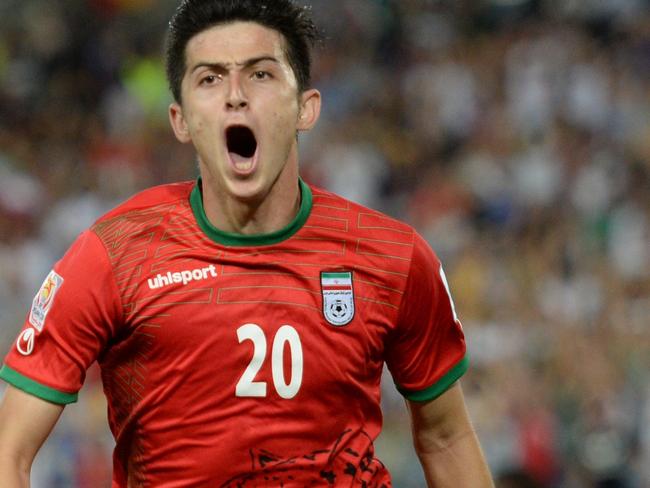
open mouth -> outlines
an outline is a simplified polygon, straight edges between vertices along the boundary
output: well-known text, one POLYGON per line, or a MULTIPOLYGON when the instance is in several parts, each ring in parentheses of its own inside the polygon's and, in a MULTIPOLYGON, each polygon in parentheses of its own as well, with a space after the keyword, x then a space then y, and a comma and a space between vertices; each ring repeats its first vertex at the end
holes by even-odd
POLYGON ((245 126, 231 126, 226 131, 226 141, 227 149, 233 162, 238 169, 243 170, 249 169, 253 163, 252 159, 256 152, 258 145, 254 134, 251 129, 245 126))

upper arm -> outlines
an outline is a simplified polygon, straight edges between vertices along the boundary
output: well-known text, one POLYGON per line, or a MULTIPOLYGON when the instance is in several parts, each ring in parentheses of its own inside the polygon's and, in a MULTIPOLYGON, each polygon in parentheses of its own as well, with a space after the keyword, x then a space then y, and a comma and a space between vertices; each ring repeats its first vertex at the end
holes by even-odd
POLYGON ((64 407, 60 405, 48 402, 37 397, 24 392, 9 385, 0 406, 0 464, 3 458, 14 463, 22 469, 28 469, 36 454, 56 423, 64 407))
POLYGON ((441 449, 458 437, 473 433, 473 429, 465 403, 460 383, 456 382, 451 388, 438 397, 432 400, 421 402, 407 400, 408 407, 411 418, 414 442, 418 451, 428 452, 434 450, 441 449))
POLYGON ((457 383, 437 398, 424 402, 409 401, 408 405, 412 420, 414 444, 423 469, 428 486, 462 488, 494 488, 489 470, 470 420, 465 404, 460 384, 457 383))

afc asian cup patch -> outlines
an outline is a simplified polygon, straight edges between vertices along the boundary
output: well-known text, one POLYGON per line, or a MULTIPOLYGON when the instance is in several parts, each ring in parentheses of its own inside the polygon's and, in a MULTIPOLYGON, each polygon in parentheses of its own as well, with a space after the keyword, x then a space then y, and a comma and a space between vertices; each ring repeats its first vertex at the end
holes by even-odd
POLYGON ((40 332, 42 331, 46 317, 53 303, 55 295, 60 288, 64 281, 62 277, 52 270, 46 278, 37 294, 34 298, 29 317, 29 323, 34 326, 34 328, 40 332))
POLYGON ((344 326, 350 323, 354 317, 355 309, 355 305, 352 278, 352 272, 345 271, 343 272, 321 272, 321 286, 323 301, 323 313, 327 321, 332 325, 338 327, 344 326))

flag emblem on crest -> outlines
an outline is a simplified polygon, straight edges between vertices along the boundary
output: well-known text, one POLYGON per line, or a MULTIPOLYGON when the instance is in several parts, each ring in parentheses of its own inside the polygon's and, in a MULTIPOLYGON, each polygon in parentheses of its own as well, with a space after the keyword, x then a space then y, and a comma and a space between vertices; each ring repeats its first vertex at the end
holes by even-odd
POLYGON ((321 272, 321 285, 323 300, 323 313, 326 319, 330 324, 338 327, 346 325, 352 321, 355 311, 354 297, 352 279, 352 272, 321 272))

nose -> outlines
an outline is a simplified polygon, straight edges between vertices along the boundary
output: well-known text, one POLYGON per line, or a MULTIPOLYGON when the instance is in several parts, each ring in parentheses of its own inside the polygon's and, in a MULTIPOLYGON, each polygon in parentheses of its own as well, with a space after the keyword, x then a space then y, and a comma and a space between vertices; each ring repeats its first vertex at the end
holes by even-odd
POLYGON ((226 102, 226 108, 229 110, 238 110, 248 107, 248 101, 238 74, 234 74, 229 77, 229 84, 226 102))

